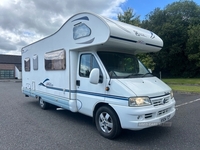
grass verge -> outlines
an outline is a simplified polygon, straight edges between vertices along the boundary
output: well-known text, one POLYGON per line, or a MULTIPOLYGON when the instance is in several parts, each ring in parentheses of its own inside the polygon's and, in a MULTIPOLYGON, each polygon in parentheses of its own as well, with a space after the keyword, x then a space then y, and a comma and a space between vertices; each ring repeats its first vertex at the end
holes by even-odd
POLYGON ((198 78, 190 79, 181 78, 177 79, 162 79, 165 83, 170 84, 177 84, 184 85, 182 84, 189 85, 200 85, 200 79, 198 78))
POLYGON ((187 79, 182 78, 178 79, 162 79, 165 83, 169 85, 173 90, 174 91, 186 93, 200 93, 200 79, 194 78, 196 79, 187 79))
POLYGON ((196 86, 186 85, 177 85, 173 84, 175 85, 171 84, 168 84, 172 89, 174 91, 186 93, 200 93, 200 86, 196 86))

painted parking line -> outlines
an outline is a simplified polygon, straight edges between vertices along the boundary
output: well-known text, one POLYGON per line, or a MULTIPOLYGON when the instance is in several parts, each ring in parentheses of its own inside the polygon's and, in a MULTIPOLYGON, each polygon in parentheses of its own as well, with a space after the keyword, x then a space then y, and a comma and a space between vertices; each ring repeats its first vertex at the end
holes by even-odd
POLYGON ((179 105, 174 106, 177 108, 185 105, 186 105, 196 102, 200 101, 200 97, 199 99, 193 100, 179 105))

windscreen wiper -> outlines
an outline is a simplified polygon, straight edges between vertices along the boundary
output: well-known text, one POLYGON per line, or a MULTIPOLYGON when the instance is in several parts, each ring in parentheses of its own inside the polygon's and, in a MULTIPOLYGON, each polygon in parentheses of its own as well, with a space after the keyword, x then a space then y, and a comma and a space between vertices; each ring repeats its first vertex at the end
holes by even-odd
POLYGON ((129 75, 124 77, 124 78, 128 78, 133 76, 134 77, 141 76, 143 74, 133 73, 129 75))
POLYGON ((142 77, 146 77, 144 76, 149 75, 153 76, 152 73, 148 73, 150 72, 147 73, 142 75, 142 77))
POLYGON ((124 77, 124 78, 135 77, 144 77, 148 75, 154 76, 150 73, 142 74, 135 73, 133 73, 129 75, 124 77))

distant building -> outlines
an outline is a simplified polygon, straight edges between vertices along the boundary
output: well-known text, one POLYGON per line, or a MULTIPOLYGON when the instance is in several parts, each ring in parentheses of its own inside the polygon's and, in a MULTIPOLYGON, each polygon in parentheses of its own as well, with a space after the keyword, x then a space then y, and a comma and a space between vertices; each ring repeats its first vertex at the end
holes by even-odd
POLYGON ((12 79, 16 78, 17 79, 21 79, 21 56, 9 55, 4 55, 0 54, 0 79, 12 79))

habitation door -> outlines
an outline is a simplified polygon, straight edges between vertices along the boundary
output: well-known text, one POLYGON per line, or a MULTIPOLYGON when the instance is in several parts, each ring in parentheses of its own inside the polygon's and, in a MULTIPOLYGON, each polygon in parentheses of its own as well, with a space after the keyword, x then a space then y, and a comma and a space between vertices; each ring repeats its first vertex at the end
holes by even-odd
POLYGON ((102 70, 94 55, 90 53, 83 53, 79 55, 79 62, 78 67, 76 84, 77 88, 77 97, 78 101, 82 104, 79 107, 79 112, 92 116, 93 109, 95 105, 99 102, 100 102, 104 101, 105 93, 105 82, 106 82, 103 76, 102 70), (93 68, 99 68, 100 72, 100 77, 99 82, 98 84, 94 84, 90 83, 89 78, 90 73, 93 68))

